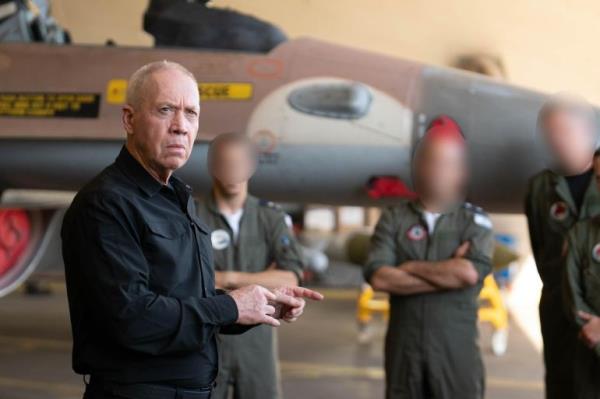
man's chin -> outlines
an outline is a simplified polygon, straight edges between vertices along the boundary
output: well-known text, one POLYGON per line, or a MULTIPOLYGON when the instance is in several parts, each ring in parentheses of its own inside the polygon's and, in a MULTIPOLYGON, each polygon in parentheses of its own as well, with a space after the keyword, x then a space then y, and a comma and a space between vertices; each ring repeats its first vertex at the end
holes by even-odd
POLYGON ((230 197, 238 195, 241 191, 238 187, 230 189, 231 188, 225 188, 225 190, 224 190, 227 196, 231 196, 230 197))
POLYGON ((164 160, 163 165, 166 169, 175 170, 176 170, 184 166, 187 162, 188 158, 184 156, 177 156, 171 155, 173 156, 169 156, 164 160))

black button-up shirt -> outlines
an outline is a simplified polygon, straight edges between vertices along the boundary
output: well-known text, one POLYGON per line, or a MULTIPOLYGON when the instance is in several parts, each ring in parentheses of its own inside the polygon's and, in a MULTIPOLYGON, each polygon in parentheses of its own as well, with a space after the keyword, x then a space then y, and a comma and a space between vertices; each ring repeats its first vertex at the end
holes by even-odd
POLYGON ((116 161, 97 176, 78 193, 65 216, 62 231, 63 253, 74 344, 73 351, 73 368, 75 372, 115 382, 164 382, 182 381, 208 385, 215 379, 218 363, 215 335, 224 326, 233 326, 238 317, 236 304, 229 295, 218 295, 215 289, 209 230, 197 217, 189 186, 173 176, 167 186, 156 180, 123 148, 116 161))

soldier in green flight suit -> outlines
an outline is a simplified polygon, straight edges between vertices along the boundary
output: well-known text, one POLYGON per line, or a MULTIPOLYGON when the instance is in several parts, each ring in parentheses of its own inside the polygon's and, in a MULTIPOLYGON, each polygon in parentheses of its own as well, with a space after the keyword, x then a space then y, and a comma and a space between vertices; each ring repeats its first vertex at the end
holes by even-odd
MULTIPOLYGON (((252 284, 258 284, 269 288, 284 285, 292 286, 301 283, 303 268, 300 249, 291 231, 286 214, 272 202, 260 200, 248 194, 248 181, 254 172, 256 164, 256 155, 253 144, 244 134, 225 133, 217 136, 210 145, 208 157, 209 169, 213 178, 213 188, 211 194, 197 207, 200 218, 212 229, 211 239, 213 248, 216 286, 223 289, 233 289, 252 284)), ((268 326, 258 326, 242 335, 219 335, 219 372, 213 399, 227 399, 232 388, 235 399, 275 399, 281 397, 277 357, 277 345, 275 332, 268 326)))
POLYGON ((456 122, 443 116, 435 120, 418 145, 413 162, 417 198, 403 202, 384 211, 376 227, 371 243, 371 249, 365 268, 365 277, 375 290, 388 292, 390 296, 390 316, 385 345, 386 399, 482 399, 485 389, 483 365, 478 344, 477 315, 479 294, 483 280, 490 271, 493 242, 491 221, 481 209, 463 201, 467 173, 465 141, 456 122))
POLYGON ((564 263, 562 252, 567 233, 576 222, 600 213, 600 196, 592 178, 591 166, 595 144, 595 128, 593 111, 582 100, 563 96, 558 96, 549 100, 541 109, 538 119, 538 132, 548 159, 549 168, 531 178, 525 203, 525 207, 533 253, 543 286, 539 308, 541 329, 544 345, 546 399, 561 399, 573 397, 573 358, 577 341, 577 332, 564 311, 562 292, 564 263))
MULTIPOLYGON (((576 346, 574 364, 574 380, 575 392, 571 397, 575 399, 600 399, 600 215, 591 218, 578 222, 568 235, 567 248, 565 296, 568 314, 578 328, 580 341, 576 346)), ((594 153, 594 168, 595 184, 600 186, 600 152, 594 153)))

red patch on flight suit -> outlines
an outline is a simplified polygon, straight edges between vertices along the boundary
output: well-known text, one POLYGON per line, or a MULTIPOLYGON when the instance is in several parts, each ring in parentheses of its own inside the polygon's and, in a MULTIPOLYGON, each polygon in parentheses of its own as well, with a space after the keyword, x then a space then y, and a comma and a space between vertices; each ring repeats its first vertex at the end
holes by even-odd
POLYGON ((569 213, 569 209, 566 203, 561 201, 560 201, 553 203, 550 209, 550 215, 554 220, 561 221, 565 220, 569 213))
POLYGON ((597 243, 593 248, 592 253, 592 257, 596 262, 600 262, 600 243, 597 243))
POLYGON ((427 232, 423 226, 419 224, 416 224, 409 228, 407 232, 407 237, 412 241, 419 241, 425 238, 427 234, 427 232))

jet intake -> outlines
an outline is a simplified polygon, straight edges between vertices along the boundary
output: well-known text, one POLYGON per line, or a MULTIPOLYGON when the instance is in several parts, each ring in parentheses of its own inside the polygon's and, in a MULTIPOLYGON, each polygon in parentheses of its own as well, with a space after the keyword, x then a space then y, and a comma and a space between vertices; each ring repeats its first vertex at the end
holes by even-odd
POLYGON ((36 270, 45 269, 46 258, 53 263, 57 263, 55 257, 48 255, 48 247, 53 246, 54 252, 61 254, 56 249, 60 244, 58 233, 62 219, 62 213, 54 209, 29 209, 6 206, 8 207, 0 207, 0 297, 7 295, 17 288, 36 270))

